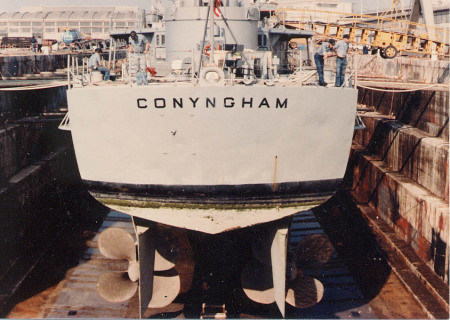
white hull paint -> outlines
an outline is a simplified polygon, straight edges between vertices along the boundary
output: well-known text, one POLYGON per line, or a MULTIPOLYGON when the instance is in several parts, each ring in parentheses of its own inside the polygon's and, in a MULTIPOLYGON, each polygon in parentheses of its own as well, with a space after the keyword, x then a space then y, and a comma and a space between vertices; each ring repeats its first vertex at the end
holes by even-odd
MULTIPOLYGON (((176 187, 215 186, 228 187, 254 185, 272 185, 274 189, 286 183, 338 180, 343 178, 348 160, 354 126, 357 90, 349 88, 326 88, 258 85, 246 86, 206 87, 170 84, 139 87, 111 86, 76 88, 68 91, 70 123, 78 165, 82 179, 93 183, 123 186, 150 186, 176 187)), ((297 201, 288 206, 224 208, 212 205, 208 208, 192 207, 182 210, 178 207, 147 205, 145 197, 115 201, 115 194, 97 198, 112 208, 141 218, 209 233, 214 233, 278 219, 318 205, 317 201, 297 201)), ((321 196, 320 203, 328 198, 321 196)))

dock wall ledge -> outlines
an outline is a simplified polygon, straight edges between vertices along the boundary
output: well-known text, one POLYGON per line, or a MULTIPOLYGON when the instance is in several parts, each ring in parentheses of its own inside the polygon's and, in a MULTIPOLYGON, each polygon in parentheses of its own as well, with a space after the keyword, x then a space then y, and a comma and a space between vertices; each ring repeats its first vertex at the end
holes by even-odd
POLYGON ((400 173, 394 171, 377 158, 357 153, 358 161, 353 172, 356 181, 364 181, 354 186, 354 190, 358 195, 359 201, 369 204, 375 208, 379 216, 392 227, 401 238, 412 247, 420 258, 443 279, 448 283, 448 241, 449 227, 448 202, 442 200, 400 173), (366 170, 360 171, 361 166, 366 170))
MULTIPOLYGON (((363 55, 358 54, 354 55, 348 55, 347 72, 349 74, 354 65, 354 59, 356 59, 356 64, 358 67, 358 78, 375 80, 378 79, 390 79, 396 81, 400 81, 412 83, 434 84, 437 83, 449 83, 450 79, 449 74, 449 63, 448 59, 436 60, 406 57, 397 57, 394 59, 384 59, 378 55, 363 55)), ((335 71, 335 63, 336 59, 326 59, 324 64, 329 68, 335 71)))
MULTIPOLYGON (((360 88, 358 95, 358 103, 360 107, 388 116, 398 121, 403 125, 409 125, 426 133, 432 136, 437 136, 448 141, 449 137, 448 115, 449 97, 448 89, 445 91, 422 90, 399 92, 382 91, 360 88)), ((382 83, 380 87, 382 90, 382 83)))
MULTIPOLYGON (((0 215, 3 222, 0 226, 0 230, 2 234, 2 244, 0 248, 0 255, 2 259, 0 265, 0 284, 4 281, 3 277, 11 272, 11 268, 15 268, 16 262, 24 258, 24 253, 28 251, 30 247, 37 245, 39 240, 33 235, 39 235, 43 232, 38 228, 49 226, 64 218, 52 215, 50 211, 39 211, 40 205, 49 197, 50 193, 55 192, 55 187, 65 181, 70 184, 70 178, 66 179, 72 172, 66 163, 70 163, 73 156, 70 146, 61 146, 25 167, 0 185, 0 215)), ((20 270, 25 267, 21 266, 20 270)))
POLYGON ((23 118, 13 124, 6 124, 0 125, 0 185, 8 180, 11 176, 45 155, 50 153, 54 149, 70 143, 70 135, 66 132, 58 131, 58 125, 61 120, 62 116, 54 118, 42 117, 35 116, 23 118))
POLYGON ((365 148, 369 154, 374 155, 380 160, 384 161, 393 171, 400 172, 429 191, 436 196, 448 202, 449 200, 449 175, 448 168, 449 144, 447 140, 429 135, 420 130, 393 120, 380 119, 375 117, 366 117, 363 113, 362 118, 366 126, 365 130, 358 131, 354 138, 354 142, 365 148))
MULTIPOLYGON (((448 287, 449 280, 449 176, 448 163, 449 145, 448 141, 449 91, 420 90, 408 92, 387 92, 360 88, 359 93, 359 109, 367 129, 357 131, 354 136, 352 150, 347 175, 351 190, 358 202, 372 207, 378 218, 382 219, 417 255, 448 287)), ((424 61, 425 64, 434 63, 442 66, 443 61, 424 61)))
POLYGON ((67 54, 50 54, 46 55, 10 55, 6 56, 4 55, 0 56, 0 71, 3 77, 9 77, 20 76, 26 74, 35 74, 35 73, 56 71, 57 69, 61 69, 66 68, 67 64, 67 54))
MULTIPOLYGON (((7 118, 8 122, 9 122, 33 115, 37 115, 42 113, 55 112, 60 112, 61 109, 67 108, 66 86, 45 88, 37 90, 19 90, 15 91, 3 90, 0 89, 0 124, 7 118)), ((11 83, 10 79, 3 82, 11 83)), ((0 129, 3 129, 1 124, 0 129)))

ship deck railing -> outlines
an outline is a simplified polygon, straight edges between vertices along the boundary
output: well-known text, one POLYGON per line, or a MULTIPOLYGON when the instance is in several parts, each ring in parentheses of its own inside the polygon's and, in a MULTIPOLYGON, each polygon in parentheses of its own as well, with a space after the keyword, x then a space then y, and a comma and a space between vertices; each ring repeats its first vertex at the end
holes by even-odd
MULTIPOLYGON (((269 61, 274 63, 255 63, 258 58, 249 62, 245 57, 253 59, 255 52, 261 57, 269 51, 246 51, 239 53, 240 60, 246 62, 237 67, 230 67, 227 52, 219 52, 216 65, 225 72, 224 85, 278 85, 289 86, 318 85, 316 69, 309 58, 306 48, 296 48, 283 51, 278 51, 270 57, 269 61)), ((114 81, 104 82, 97 71, 91 72, 88 66, 88 57, 69 54, 67 60, 67 79, 69 90, 74 87, 97 86, 136 86, 136 80, 130 71, 130 64, 127 58, 118 58, 113 46, 112 50, 102 56, 108 55, 109 59, 103 61, 103 65, 111 70, 111 76, 114 81)), ((150 85, 196 85, 199 81, 198 75, 200 69, 197 64, 179 60, 175 63, 147 59, 147 65, 156 69, 156 76, 151 76, 147 73, 150 85)), ((349 55, 347 67, 347 74, 344 87, 352 86, 356 88, 359 64, 358 55, 349 55)), ((190 61, 195 61, 193 51, 182 51, 189 53, 192 57, 190 61)), ((329 65, 325 71, 329 74, 334 72, 329 65)), ((330 86, 335 82, 330 80, 330 86)), ((335 76, 331 75, 329 79, 335 76)))

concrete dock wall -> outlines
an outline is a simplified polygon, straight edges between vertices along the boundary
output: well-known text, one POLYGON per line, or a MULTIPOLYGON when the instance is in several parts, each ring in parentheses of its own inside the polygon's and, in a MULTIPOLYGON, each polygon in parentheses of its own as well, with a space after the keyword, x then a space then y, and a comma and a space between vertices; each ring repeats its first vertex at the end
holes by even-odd
POLYGON ((61 186, 79 185, 80 180, 71 143, 70 133, 62 131, 57 129, 60 119, 45 119, 33 117, 22 119, 13 125, 5 125, 0 131, 0 217, 2 222, 0 226, 1 239, 0 252, 0 284, 8 280, 3 278, 12 275, 20 277, 35 259, 42 244, 38 236, 44 233, 45 228, 53 228, 68 217, 44 208, 49 201, 61 186))
POLYGON ((428 190, 436 196, 446 201, 449 201, 449 186, 448 159, 449 147, 445 140, 425 135, 422 131, 407 125, 400 125, 397 121, 368 118, 364 118, 365 125, 367 126, 367 130, 358 132, 353 141, 364 147, 372 154, 376 155, 395 172, 400 172, 417 183, 428 190))
POLYGON ((24 117, 38 115, 45 112, 59 112, 61 108, 67 108, 66 86, 60 86, 62 87, 44 88, 37 90, 9 90, 6 88, 0 90, 0 120, 3 121, 4 119, 13 120, 20 119, 24 117))
POLYGON ((449 139, 449 128, 446 122, 448 119, 448 110, 449 102, 447 90, 433 91, 435 90, 420 90, 409 92, 386 92, 367 89, 360 89, 358 99, 361 106, 370 108, 384 115, 392 116, 404 125, 410 125, 431 135, 435 136, 439 135, 443 139, 449 139))
MULTIPOLYGON (((449 83, 450 79, 449 71, 449 64, 447 59, 438 60, 434 60, 404 57, 397 57, 394 59, 384 59, 378 55, 357 55, 349 55, 347 61, 347 76, 357 65, 359 78, 363 77, 373 79, 382 79, 386 81, 386 79, 399 80, 404 82, 430 84, 441 83, 449 83)), ((328 69, 335 70, 336 58, 325 59, 325 65, 328 69)))
POLYGON ((436 60, 402 57, 398 57, 394 59, 384 59, 377 55, 357 55, 358 65, 362 69, 357 71, 362 75, 371 75, 375 77, 379 75, 385 77, 385 76, 390 77, 407 82, 427 83, 431 84, 436 83, 449 83, 449 64, 446 59, 440 60, 436 60))
POLYGON ((0 71, 3 77, 7 77, 20 76, 26 74, 31 74, 38 73, 46 71, 56 71, 57 69, 61 69, 66 68, 67 64, 67 54, 51 54, 47 55, 20 55, 4 56, 0 56, 0 71))
POLYGON ((52 119, 50 118, 43 119, 42 117, 29 117, 22 119, 11 125, 7 124, 0 126, 0 183, 8 180, 11 176, 45 155, 49 154, 53 150, 69 143, 70 136, 65 132, 58 130, 59 118, 52 119))
POLYGON ((359 105, 368 111, 361 115, 367 129, 355 132, 353 143, 353 150, 349 170, 352 181, 352 187, 360 202, 370 204, 382 219, 394 229, 398 236, 413 248, 418 256, 443 280, 448 283, 449 237, 449 176, 448 163, 449 145, 448 141, 449 95, 448 91, 422 91, 395 93, 360 88, 359 97, 359 105))

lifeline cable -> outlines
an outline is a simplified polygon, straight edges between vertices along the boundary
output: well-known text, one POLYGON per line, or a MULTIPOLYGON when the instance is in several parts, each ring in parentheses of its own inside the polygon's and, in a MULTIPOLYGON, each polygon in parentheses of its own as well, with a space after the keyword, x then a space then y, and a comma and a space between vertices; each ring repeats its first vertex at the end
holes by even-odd
MULTIPOLYGON (((393 93, 400 92, 408 92, 424 90, 433 87, 441 85, 439 84, 431 84, 426 86, 413 89, 401 89, 403 90, 397 89, 392 89, 394 90, 386 89, 381 89, 373 87, 366 86, 360 85, 358 83, 358 87, 359 87, 376 91, 389 92, 395 92, 393 93)), ((449 85, 444 85, 447 86, 449 85)))

